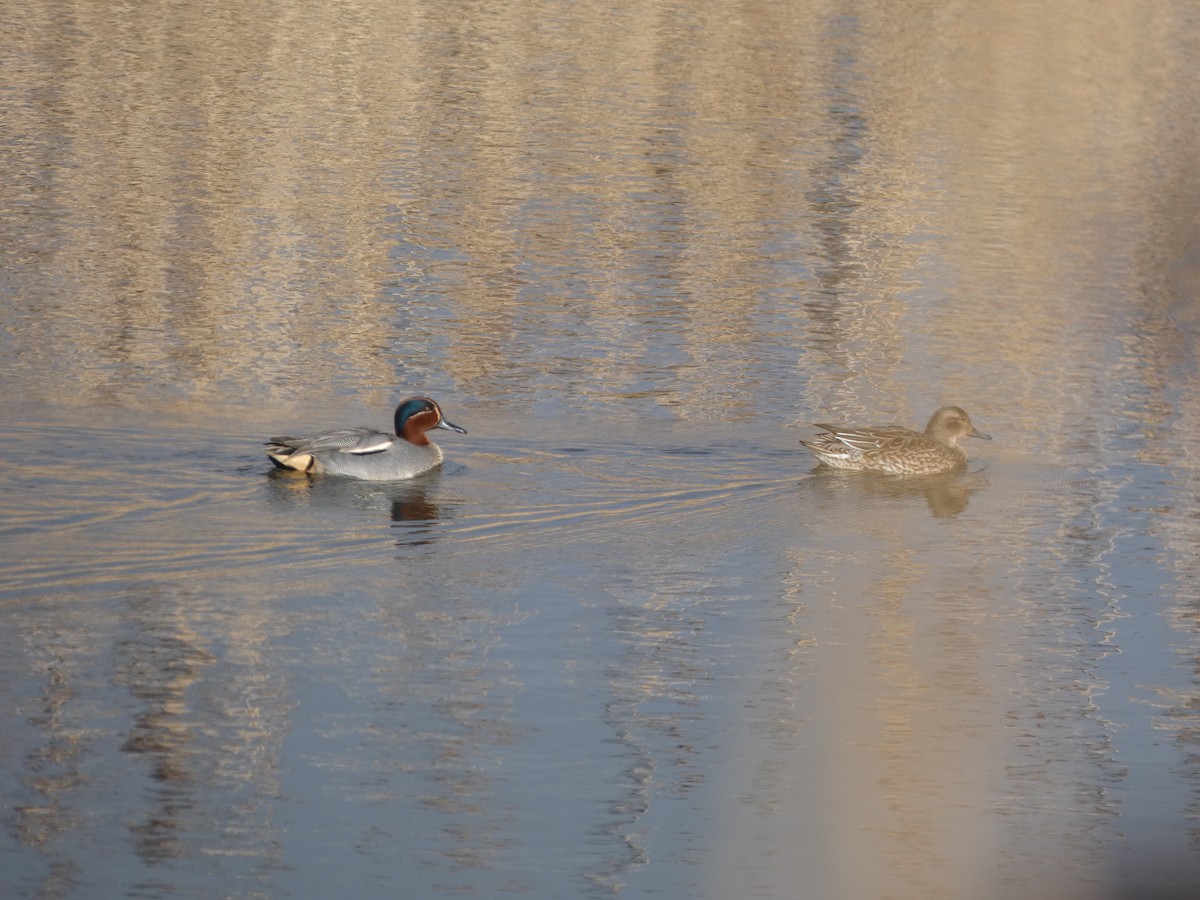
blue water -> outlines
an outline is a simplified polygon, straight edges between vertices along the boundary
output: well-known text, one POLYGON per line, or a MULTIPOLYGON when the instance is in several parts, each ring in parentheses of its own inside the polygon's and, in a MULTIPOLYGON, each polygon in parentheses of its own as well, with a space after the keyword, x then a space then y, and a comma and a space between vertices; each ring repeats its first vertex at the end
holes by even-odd
POLYGON ((0 896, 35 897, 607 896, 717 898, 1184 898, 1200 880, 1197 682, 1198 307, 1196 11, 1188 4, 920 6, 489 4, 97 9, 18 0, 0 40, 5 69, 0 239, 0 451, 6 464, 0 511, 0 896), (275 473, 260 448, 271 434, 388 422, 398 400, 430 394, 468 435, 440 434, 443 469, 405 484, 371 484, 275 473), (819 470, 799 443, 814 421, 922 423, 945 402, 962 404, 993 441, 970 441, 967 472, 916 481, 819 470))

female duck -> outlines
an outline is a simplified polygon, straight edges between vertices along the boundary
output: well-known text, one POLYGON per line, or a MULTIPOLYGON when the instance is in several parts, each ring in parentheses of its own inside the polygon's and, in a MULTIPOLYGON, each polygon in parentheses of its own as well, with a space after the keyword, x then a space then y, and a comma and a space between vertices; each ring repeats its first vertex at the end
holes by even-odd
POLYGON ((322 473, 378 481, 388 481, 408 479, 437 467, 443 460, 442 450, 428 439, 426 432, 437 428, 466 434, 466 430, 445 420, 437 403, 430 398, 414 397, 405 400, 396 408, 394 422, 395 435, 368 428, 358 428, 328 431, 304 437, 275 437, 266 443, 266 453, 277 467, 317 474, 322 473))
POLYGON ((841 469, 870 470, 906 475, 936 474, 966 465, 967 455, 958 445, 958 440, 964 436, 990 440, 990 436, 977 430, 964 410, 956 406, 944 406, 933 413, 923 434, 900 426, 850 428, 824 424, 816 425, 823 431, 813 441, 800 441, 824 464, 841 469))

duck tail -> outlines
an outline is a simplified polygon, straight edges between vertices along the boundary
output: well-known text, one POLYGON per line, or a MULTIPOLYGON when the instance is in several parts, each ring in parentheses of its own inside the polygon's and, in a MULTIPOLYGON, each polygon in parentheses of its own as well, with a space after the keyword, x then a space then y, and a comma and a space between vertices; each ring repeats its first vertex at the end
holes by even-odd
POLYGON ((314 457, 308 453, 299 453, 292 444, 290 438, 275 438, 265 444, 266 453, 274 465, 279 468, 307 472, 313 469, 315 462, 314 457))

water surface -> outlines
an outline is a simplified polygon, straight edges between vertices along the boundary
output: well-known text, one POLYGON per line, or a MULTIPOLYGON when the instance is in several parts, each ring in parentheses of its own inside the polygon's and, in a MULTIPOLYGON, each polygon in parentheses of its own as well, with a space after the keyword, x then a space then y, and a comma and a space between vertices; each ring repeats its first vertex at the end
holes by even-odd
POLYGON ((1198 656, 1200 229, 1197 225, 1200 15, 1191 3, 558 3, 112 4, 18 0, 1 28, 0 153, 0 449, 7 466, 0 502, 0 894, 26 897, 631 896, 714 898, 1042 898, 1096 900, 1189 896, 1200 879, 1198 656), (431 394, 469 434, 439 436, 448 463, 409 484, 368 484, 273 473, 259 445, 273 433, 387 422, 399 398, 431 394), (967 472, 910 480, 821 471, 799 445, 813 420, 915 424, 947 401, 964 405, 993 442, 970 442, 967 472))

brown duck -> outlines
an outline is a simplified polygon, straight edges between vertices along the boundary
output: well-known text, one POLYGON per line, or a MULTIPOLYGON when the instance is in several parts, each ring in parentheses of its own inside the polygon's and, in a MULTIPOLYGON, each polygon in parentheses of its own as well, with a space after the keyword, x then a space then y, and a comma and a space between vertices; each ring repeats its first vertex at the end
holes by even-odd
POLYGON ((813 440, 800 442, 824 464, 841 469, 878 471, 906 475, 920 475, 944 472, 965 466, 968 456, 958 444, 960 437, 972 437, 989 440, 990 436, 976 430, 965 410, 956 406, 944 406, 934 412, 923 433, 899 426, 848 427, 824 424, 815 425, 822 431, 813 440))

